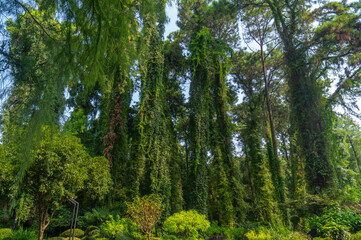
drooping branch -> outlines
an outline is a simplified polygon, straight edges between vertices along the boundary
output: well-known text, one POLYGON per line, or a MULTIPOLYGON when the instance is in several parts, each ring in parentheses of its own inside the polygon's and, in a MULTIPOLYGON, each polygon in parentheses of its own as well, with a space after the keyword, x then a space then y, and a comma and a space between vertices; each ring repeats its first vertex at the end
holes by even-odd
POLYGON ((45 29, 43 25, 37 20, 31 12, 29 8, 28 8, 22 3, 17 0, 13 0, 18 4, 30 15, 33 20, 42 30, 46 35, 52 39, 53 39, 45 29))

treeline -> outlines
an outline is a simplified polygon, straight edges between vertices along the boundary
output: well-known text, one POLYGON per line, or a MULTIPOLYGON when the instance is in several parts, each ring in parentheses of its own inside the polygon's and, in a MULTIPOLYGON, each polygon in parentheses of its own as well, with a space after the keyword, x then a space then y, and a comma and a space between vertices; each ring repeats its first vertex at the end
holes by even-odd
POLYGON ((360 170, 361 134, 351 115, 358 117, 356 100, 360 93, 361 30, 360 15, 361 3, 315 2, 305 0, 268 0, 230 1, 180 0, 175 3, 178 9, 178 30, 164 39, 167 0, 38 0, 31 2, 1 1, 1 14, 12 17, 2 23, 4 34, 0 52, 5 97, 2 112, 2 143, 4 168, 0 172, 0 201, 3 206, 22 195, 21 186, 26 179, 26 174, 36 162, 32 152, 41 147, 42 127, 47 126, 78 136, 90 156, 105 156, 109 161, 113 187, 103 202, 86 200, 86 195, 78 197, 90 206, 106 204, 110 206, 131 200, 136 197, 155 193, 162 197, 165 208, 162 218, 185 209, 194 209, 220 224, 229 226, 246 221, 300 226, 303 218, 315 213, 333 201, 352 202, 360 200, 360 170), (333 109, 342 106, 346 114, 337 114, 333 109), (139 92, 139 101, 133 105, 134 92, 139 92), (13 159, 15 166, 5 163, 13 159))

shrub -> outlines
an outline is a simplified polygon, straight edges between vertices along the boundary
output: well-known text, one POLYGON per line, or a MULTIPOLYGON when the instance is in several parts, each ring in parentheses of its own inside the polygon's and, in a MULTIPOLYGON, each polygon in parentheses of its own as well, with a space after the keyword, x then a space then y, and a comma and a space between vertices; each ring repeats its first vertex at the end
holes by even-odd
MULTIPOLYGON (((75 233, 74 236, 78 238, 82 238, 84 235, 84 231, 83 231, 80 229, 75 229, 75 233)), ((68 238, 70 234, 70 229, 67 230, 60 234, 60 237, 68 238)))
POLYGON ((119 215, 117 215, 115 220, 113 216, 110 216, 110 219, 100 226, 102 232, 106 237, 113 238, 117 237, 118 238, 126 238, 139 239, 143 238, 135 222, 128 219, 122 218, 121 219, 119 215))
POLYGON ((219 226, 217 221, 214 221, 207 230, 206 233, 206 234, 209 238, 214 237, 226 237, 226 239, 241 239, 245 233, 246 232, 245 229, 241 228, 231 228, 224 226, 219 226))
POLYGON ((2 239, 6 240, 37 240, 38 238, 38 233, 32 230, 25 230, 21 228, 20 229, 16 231, 11 231, 13 232, 9 235, 6 235, 8 236, 2 239))
POLYGON ((285 239, 290 240, 306 240, 310 238, 305 234, 298 232, 294 232, 290 234, 289 234, 287 238, 285 239))
POLYGON ((252 230, 249 230, 245 235, 245 237, 249 240, 271 240, 271 235, 264 233, 262 230, 258 232, 258 233, 252 230))
POLYGON ((358 232, 354 234, 352 234, 350 239, 353 240, 361 240, 361 231, 358 232))
POLYGON ((8 236, 12 233, 12 230, 9 228, 4 228, 0 229, 0 239, 2 239, 8 236))
POLYGON ((92 225, 99 226, 104 223, 105 223, 106 220, 109 220, 109 216, 111 215, 115 215, 116 213, 115 211, 111 211, 108 207, 103 207, 99 208, 94 208, 89 212, 85 212, 83 220, 85 225, 87 226, 92 225))
POLYGON ((334 222, 330 222, 325 225, 321 227, 321 232, 322 232, 324 237, 328 237, 334 239, 340 240, 349 238, 350 234, 348 231, 349 229, 345 226, 334 222))
POLYGON ((274 225, 267 228, 259 228, 259 230, 261 230, 265 233, 269 235, 270 235, 272 240, 304 240, 309 239, 309 236, 303 233, 291 231, 289 228, 283 225, 274 225))
POLYGON ((356 232, 361 229, 361 216, 348 208, 344 209, 337 207, 332 207, 334 208, 325 209, 323 214, 320 216, 315 216, 311 218, 306 221, 308 228, 316 230, 319 237, 329 237, 335 239, 346 239, 350 236, 349 232, 356 232))
POLYGON ((172 234, 176 234, 182 238, 196 239, 200 239, 200 234, 207 231, 210 226, 210 222, 207 220, 205 215, 199 214, 194 210, 184 211, 176 213, 168 218, 164 223, 164 228, 166 233, 172 234))
POLYGON ((212 237, 212 236, 214 237, 221 236, 225 236, 225 233, 230 229, 224 226, 219 226, 217 221, 214 221, 207 230, 207 236, 212 237))
POLYGON ((246 232, 247 231, 243 228, 232 228, 228 229, 225 233, 225 237, 226 235, 227 239, 242 239, 244 235, 246 232))
POLYGON ((100 235, 100 230, 99 229, 95 229, 91 231, 88 233, 88 236, 95 236, 93 237, 98 236, 100 235))

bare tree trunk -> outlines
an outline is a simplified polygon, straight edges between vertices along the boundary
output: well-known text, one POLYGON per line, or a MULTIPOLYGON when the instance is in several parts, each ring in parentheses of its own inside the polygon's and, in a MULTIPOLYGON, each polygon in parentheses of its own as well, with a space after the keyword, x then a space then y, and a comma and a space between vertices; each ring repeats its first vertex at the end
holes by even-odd
POLYGON ((267 108, 269 118, 270 126, 272 141, 272 145, 276 161, 278 162, 278 153, 276 137, 275 132, 274 122, 273 117, 270 100, 269 93, 267 76, 267 72, 263 47, 263 43, 261 41, 261 54, 262 66, 264 82, 265 89, 265 93, 267 108))
POLYGON ((270 101, 268 83, 267 74, 267 70, 265 60, 263 45, 263 39, 261 39, 260 42, 261 54, 262 68, 264 81, 265 93, 267 108, 268 115, 269 119, 271 135, 271 140, 273 151, 274 159, 273 168, 271 165, 271 174, 277 176, 273 176, 274 181, 276 181, 278 194, 279 201, 281 204, 280 208, 284 215, 284 219, 287 224, 288 220, 288 216, 287 209, 283 206, 282 206, 285 202, 285 187, 284 180, 282 175, 281 164, 278 157, 277 141, 276 137, 273 117, 271 105, 270 101))
POLYGON ((40 208, 39 211, 39 233, 38 240, 42 240, 43 238, 45 227, 44 229, 45 223, 45 221, 43 212, 40 208))

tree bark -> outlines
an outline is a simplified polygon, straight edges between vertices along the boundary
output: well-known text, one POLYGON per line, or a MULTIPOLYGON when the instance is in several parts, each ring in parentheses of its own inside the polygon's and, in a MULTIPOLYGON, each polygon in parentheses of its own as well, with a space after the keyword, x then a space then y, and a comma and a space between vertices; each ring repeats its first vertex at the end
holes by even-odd
POLYGON ((282 175, 281 166, 278 156, 277 139, 276 139, 274 123, 271 105, 269 94, 268 82, 267 77, 267 71, 264 53, 263 43, 263 39, 261 39, 260 42, 261 54, 262 68, 264 81, 267 109, 269 120, 270 125, 272 149, 273 149, 274 163, 270 158, 271 172, 273 181, 277 184, 276 189, 279 201, 281 205, 280 208, 283 213, 285 222, 288 223, 288 216, 287 209, 283 206, 282 206, 285 202, 285 187, 284 180, 282 175))
POLYGON ((263 47, 263 43, 260 44, 262 44, 261 49, 261 54, 262 66, 264 82, 265 89, 265 93, 267 108, 270 125, 271 134, 272 138, 272 145, 276 161, 278 161, 278 154, 277 143, 275 134, 275 130, 273 117, 270 100, 269 93, 267 76, 267 72, 263 47))
POLYGON ((360 162, 360 159, 359 159, 356 151, 353 144, 352 139, 348 136, 349 141, 351 146, 356 159, 358 168, 361 174, 360 162))
POLYGON ((44 219, 44 214, 42 210, 43 209, 39 209, 39 233, 38 240, 42 240, 43 238, 44 233, 45 229, 45 220, 47 219, 44 219))

